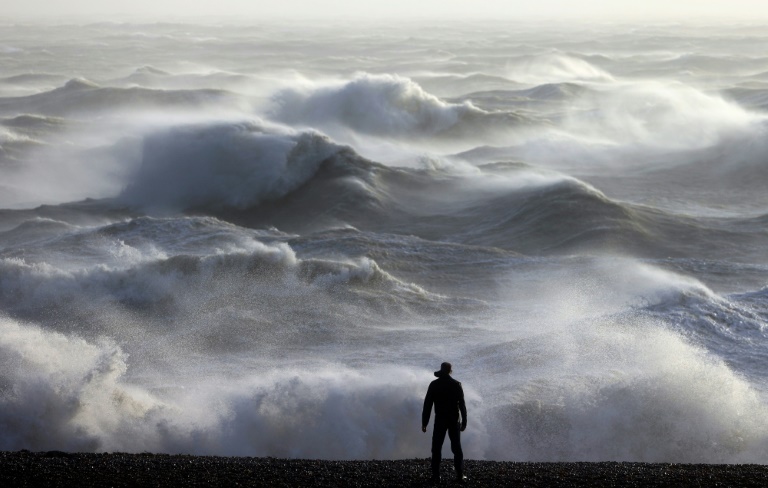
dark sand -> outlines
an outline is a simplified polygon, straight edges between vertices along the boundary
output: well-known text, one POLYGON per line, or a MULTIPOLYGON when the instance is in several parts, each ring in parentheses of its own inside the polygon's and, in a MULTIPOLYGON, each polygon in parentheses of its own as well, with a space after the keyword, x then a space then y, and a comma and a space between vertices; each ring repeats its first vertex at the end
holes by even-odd
MULTIPOLYGON (((36 453, 22 452, 0 452, 0 487, 33 486, 121 487, 136 486, 256 486, 283 487, 350 487, 429 486, 429 459, 386 461, 328 461, 174 455, 110 453, 106 454, 66 453, 57 451, 36 453)), ((768 465, 710 465, 623 463, 529 463, 478 461, 466 461, 467 486, 574 487, 672 487, 768 487, 768 465)), ((458 486, 453 479, 451 459, 444 461, 441 486, 458 486)))

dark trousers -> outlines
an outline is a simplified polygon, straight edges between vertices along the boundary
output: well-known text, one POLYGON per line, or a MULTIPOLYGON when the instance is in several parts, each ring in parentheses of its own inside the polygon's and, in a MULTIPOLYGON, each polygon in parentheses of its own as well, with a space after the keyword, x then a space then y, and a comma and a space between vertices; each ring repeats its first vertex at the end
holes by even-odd
POLYGON ((463 453, 460 438, 460 427, 458 422, 441 422, 436 419, 434 426, 432 441, 432 472, 435 477, 439 476, 439 470, 442 457, 442 447, 447 431, 451 445, 451 450, 454 455, 454 465, 456 472, 459 476, 463 474, 463 453))

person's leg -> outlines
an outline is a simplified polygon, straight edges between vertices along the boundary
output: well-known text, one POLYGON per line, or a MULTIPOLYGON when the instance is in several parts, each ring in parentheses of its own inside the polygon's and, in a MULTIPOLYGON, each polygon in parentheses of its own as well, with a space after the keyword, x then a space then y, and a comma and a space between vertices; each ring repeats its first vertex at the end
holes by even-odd
POLYGON ((448 428, 448 434, 451 444, 451 449, 454 455, 454 464, 456 473, 459 478, 463 475, 463 452, 460 439, 460 427, 458 423, 452 423, 448 428))
POLYGON ((441 460, 441 453, 443 444, 448 426, 442 423, 435 422, 433 431, 432 444, 432 474, 433 478, 438 478, 441 460))

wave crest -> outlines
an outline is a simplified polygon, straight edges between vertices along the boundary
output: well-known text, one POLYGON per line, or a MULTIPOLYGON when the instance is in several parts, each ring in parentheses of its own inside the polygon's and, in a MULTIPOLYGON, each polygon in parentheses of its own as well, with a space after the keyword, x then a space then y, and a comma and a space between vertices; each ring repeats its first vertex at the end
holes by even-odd
POLYGON ((249 208, 265 201, 279 199, 299 187, 314 175, 322 162, 343 148, 316 132, 269 132, 253 122, 178 127, 146 137, 144 142, 142 166, 134 183, 125 190, 120 198, 123 202, 147 208, 165 210, 182 210, 202 207, 215 208, 249 208))
POLYGON ((275 99, 277 107, 275 113, 277 118, 285 122, 318 125, 338 125, 374 135, 407 137, 436 135, 447 131, 456 126, 465 115, 485 113, 468 102, 457 104, 445 102, 423 90, 415 81, 395 75, 376 75, 364 74, 344 84, 310 90, 291 89, 280 92, 275 99))

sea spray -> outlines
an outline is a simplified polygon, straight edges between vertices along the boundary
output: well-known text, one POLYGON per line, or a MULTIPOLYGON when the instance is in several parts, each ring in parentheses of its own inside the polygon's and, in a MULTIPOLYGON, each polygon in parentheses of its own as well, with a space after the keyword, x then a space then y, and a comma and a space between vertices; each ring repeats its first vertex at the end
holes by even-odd
POLYGON ((42 26, 17 24, 0 33, 6 71, 0 83, 0 443, 2 449, 153 452, 339 459, 428 457, 429 439, 417 424, 424 394, 437 364, 450 360, 468 398, 469 422, 462 441, 469 459, 560 461, 647 461, 706 463, 760 463, 766 458, 766 257, 765 129, 766 32, 763 26, 500 24, 477 21, 429 26, 288 25, 104 24, 42 26))

